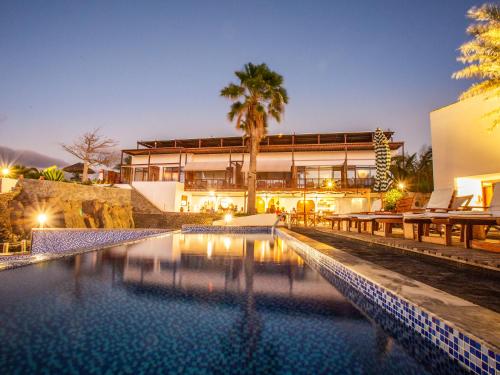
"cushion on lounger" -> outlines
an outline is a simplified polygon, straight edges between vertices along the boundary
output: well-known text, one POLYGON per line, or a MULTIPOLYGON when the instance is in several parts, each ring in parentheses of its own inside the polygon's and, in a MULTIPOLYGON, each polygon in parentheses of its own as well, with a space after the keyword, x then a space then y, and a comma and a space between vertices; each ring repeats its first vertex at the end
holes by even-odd
POLYGON ((374 200, 371 206, 371 211, 374 212, 381 211, 382 209, 382 200, 380 199, 376 199, 378 200, 374 200))
POLYGON ((450 205, 453 196, 454 190, 453 188, 445 188, 443 189, 437 189, 433 191, 429 200, 426 206, 426 209, 447 209, 450 205))
POLYGON ((499 182, 494 185, 494 186, 492 198, 490 203, 490 207, 489 209, 490 213, 494 216, 500 216, 500 182, 499 182))
POLYGON ((395 219, 402 218, 402 215, 394 214, 393 215, 389 214, 371 214, 369 215, 351 215, 354 217, 364 220, 383 219, 395 219))

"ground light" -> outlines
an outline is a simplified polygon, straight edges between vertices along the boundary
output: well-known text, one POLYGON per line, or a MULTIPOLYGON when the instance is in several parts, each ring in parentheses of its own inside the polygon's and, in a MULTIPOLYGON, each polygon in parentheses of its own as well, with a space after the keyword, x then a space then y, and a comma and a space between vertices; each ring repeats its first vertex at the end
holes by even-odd
POLYGON ((39 225, 40 228, 43 228, 45 223, 47 222, 47 215, 44 213, 39 213, 37 217, 37 221, 39 225))
POLYGON ((224 216, 224 220, 226 224, 227 226, 232 220, 233 219, 232 214, 227 214, 224 216))

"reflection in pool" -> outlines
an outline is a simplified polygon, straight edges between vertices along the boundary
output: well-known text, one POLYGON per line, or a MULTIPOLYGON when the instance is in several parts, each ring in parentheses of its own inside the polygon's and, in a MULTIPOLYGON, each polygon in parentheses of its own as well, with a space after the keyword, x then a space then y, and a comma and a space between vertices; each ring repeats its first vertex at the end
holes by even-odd
POLYGON ((280 239, 264 235, 230 236, 178 233, 63 259, 8 271, 0 272, 0 365, 3 373, 168 373, 316 373, 419 374, 426 373, 426 368, 414 359, 395 341, 327 282, 280 239))

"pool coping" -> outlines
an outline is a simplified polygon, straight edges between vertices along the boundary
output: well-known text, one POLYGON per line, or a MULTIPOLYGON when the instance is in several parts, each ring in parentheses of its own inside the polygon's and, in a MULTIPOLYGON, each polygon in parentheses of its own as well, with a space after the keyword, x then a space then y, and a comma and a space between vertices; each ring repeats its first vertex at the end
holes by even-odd
POLYGON ((5 257, 6 262, 2 262, 3 258, 0 258, 0 272, 39 263, 63 258, 99 250, 107 249, 116 246, 128 245, 143 241, 144 240, 150 238, 161 237, 173 234, 181 230, 166 230, 164 231, 152 234, 139 238, 131 240, 118 241, 114 243, 102 245, 103 244, 88 247, 84 247, 62 253, 51 253, 28 255, 20 255, 18 256, 14 255, 5 257))
POLYGON ((414 329, 417 333, 445 351, 451 358, 455 359, 464 367, 477 373, 481 373, 481 367, 486 359, 487 366, 498 371, 500 363, 500 314, 407 277, 305 236, 287 229, 280 228, 275 232, 287 241, 306 261, 326 268, 329 272, 342 279, 404 324, 414 329))

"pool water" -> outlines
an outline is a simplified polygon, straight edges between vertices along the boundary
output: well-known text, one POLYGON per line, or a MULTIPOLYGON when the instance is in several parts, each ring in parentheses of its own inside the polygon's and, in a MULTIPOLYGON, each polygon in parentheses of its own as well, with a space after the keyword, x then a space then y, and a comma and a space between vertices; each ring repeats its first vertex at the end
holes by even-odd
MULTIPOLYGON (((0 272, 0 369, 2 374, 125 373, 131 374, 150 373, 209 374, 213 373, 320 374, 424 374, 438 371, 422 357, 415 356, 407 337, 400 343, 392 332, 359 309, 316 271, 311 268, 282 240, 265 235, 230 236, 207 234, 182 234, 178 233, 26 267, 0 272)), ((443 373, 456 373, 456 366, 441 363, 437 370, 443 373)))

